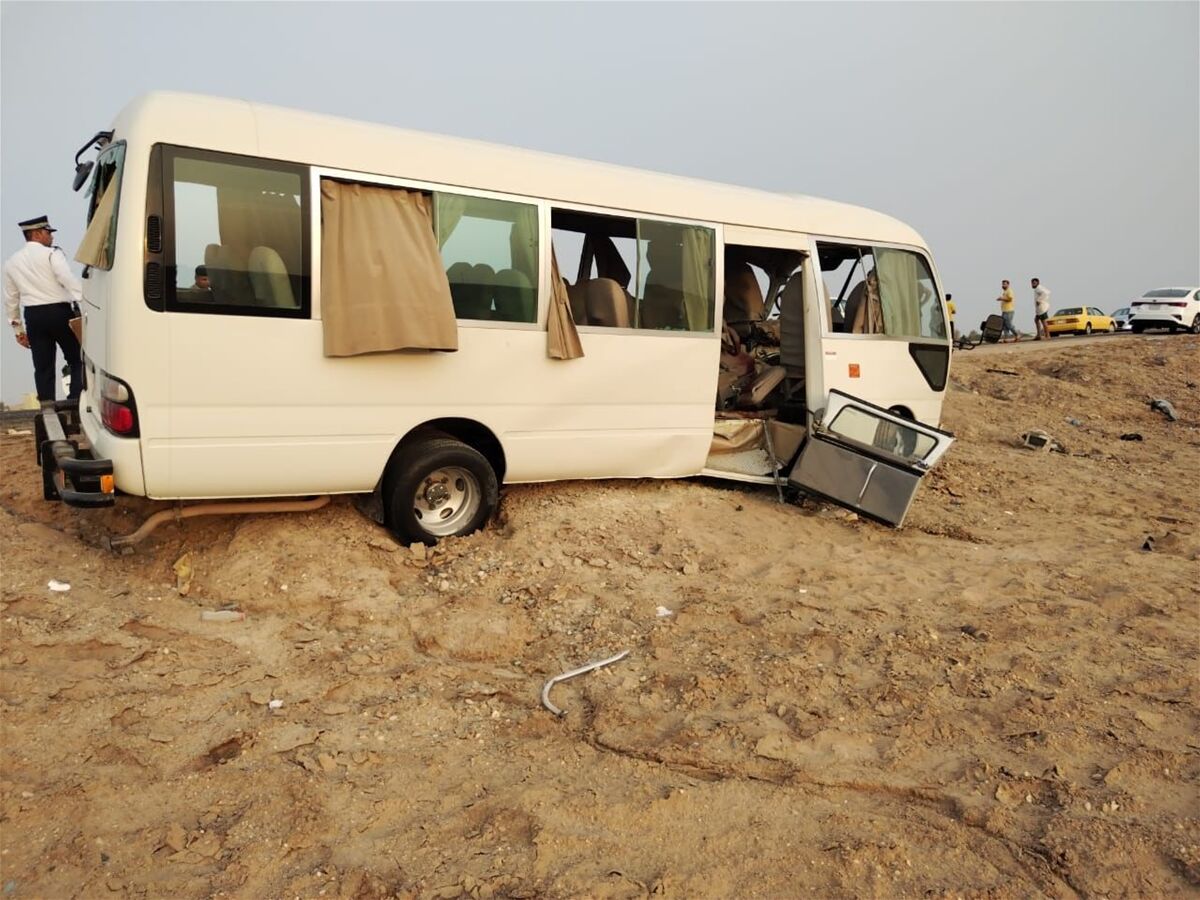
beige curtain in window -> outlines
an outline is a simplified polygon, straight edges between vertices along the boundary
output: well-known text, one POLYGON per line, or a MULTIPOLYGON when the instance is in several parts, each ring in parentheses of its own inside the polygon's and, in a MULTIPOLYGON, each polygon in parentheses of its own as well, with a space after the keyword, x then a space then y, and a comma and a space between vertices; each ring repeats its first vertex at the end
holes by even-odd
POLYGON ((873 334, 885 333, 884 319, 880 296, 879 283, 876 271, 871 270, 865 280, 854 287, 847 299, 847 310, 853 307, 854 311, 850 329, 852 333, 873 334))
POLYGON ((569 297, 565 285, 558 268, 555 254, 552 245, 551 295, 547 326, 548 339, 547 352, 551 359, 572 359, 584 357, 584 353, 572 314, 569 297))
POLYGON ((437 217, 436 223, 439 249, 444 248, 445 244, 463 217, 467 204, 467 197, 459 195, 436 193, 435 198, 437 217))
POLYGON ((919 336, 921 332, 920 325, 919 274, 916 255, 905 251, 877 247, 874 251, 885 334, 901 336, 919 336))
POLYGON ((682 254, 682 286, 688 331, 711 331, 713 327, 713 312, 715 293, 713 281, 713 255, 714 233, 709 229, 687 226, 683 231, 682 254))
POLYGON ((538 246, 538 209, 531 205, 520 205, 513 207, 516 211, 516 219, 510 231, 511 268, 528 276, 530 284, 536 284, 538 280, 537 252, 538 246))
POLYGON ((405 349, 457 350, 457 328, 451 294, 433 228, 430 197, 417 191, 321 180, 321 204, 323 224, 321 296, 325 356, 336 357, 405 349))
POLYGON ((110 229, 118 191, 118 177, 111 177, 102 194, 83 238, 75 255, 76 260, 85 265, 106 269, 112 267, 109 257, 110 229))

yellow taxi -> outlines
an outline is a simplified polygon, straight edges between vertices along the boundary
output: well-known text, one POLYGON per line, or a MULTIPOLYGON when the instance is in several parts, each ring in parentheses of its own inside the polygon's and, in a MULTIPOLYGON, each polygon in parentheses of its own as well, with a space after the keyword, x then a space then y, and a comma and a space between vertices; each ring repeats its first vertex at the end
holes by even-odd
POLYGON ((1047 319, 1046 326, 1051 335, 1071 333, 1076 334, 1091 334, 1095 332, 1117 332, 1116 320, 1094 307, 1073 307, 1060 309, 1047 319))

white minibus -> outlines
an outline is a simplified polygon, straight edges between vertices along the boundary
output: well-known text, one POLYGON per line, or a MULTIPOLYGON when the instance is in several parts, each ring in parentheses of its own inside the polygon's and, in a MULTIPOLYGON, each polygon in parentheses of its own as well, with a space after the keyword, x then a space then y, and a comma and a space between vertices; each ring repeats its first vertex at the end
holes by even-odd
POLYGON ((232 100, 165 92, 137 98, 77 154, 76 189, 88 185, 88 228, 76 257, 84 268, 83 339, 87 385, 77 405, 61 403, 38 419, 38 444, 47 497, 76 505, 109 505, 117 492, 168 500, 362 494, 365 508, 406 540, 427 542, 476 530, 494 513, 501 484, 571 479, 711 476, 797 489, 900 525, 920 479, 953 441, 938 425, 951 358, 944 298, 929 251, 915 230, 885 215, 844 204, 716 184, 232 100))

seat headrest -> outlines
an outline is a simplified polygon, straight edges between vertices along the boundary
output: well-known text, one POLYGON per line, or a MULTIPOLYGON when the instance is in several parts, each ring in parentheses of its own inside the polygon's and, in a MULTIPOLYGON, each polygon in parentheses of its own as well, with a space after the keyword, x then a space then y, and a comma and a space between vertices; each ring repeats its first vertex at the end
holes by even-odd
POLYGON ((449 281, 452 283, 464 283, 470 280, 471 264, 459 261, 453 264, 448 268, 446 273, 449 281))
POLYGON ((280 255, 275 249, 265 246, 257 246, 250 251, 248 262, 248 269, 250 281, 255 299, 261 305, 279 308, 294 308, 298 305, 295 300, 287 270, 280 255))
POLYGON ((629 307, 626 293, 615 280, 604 278, 597 278, 586 283, 586 310, 589 323, 603 326, 629 328, 630 324, 629 307))
POLYGON ((498 320, 528 322, 535 318, 537 299, 536 294, 528 277, 522 272, 512 269, 503 269, 496 273, 493 297, 498 320))
POLYGON ((727 310, 725 319, 747 319, 757 321, 763 319, 765 303, 760 285, 749 263, 743 262, 726 270, 725 291, 727 310))

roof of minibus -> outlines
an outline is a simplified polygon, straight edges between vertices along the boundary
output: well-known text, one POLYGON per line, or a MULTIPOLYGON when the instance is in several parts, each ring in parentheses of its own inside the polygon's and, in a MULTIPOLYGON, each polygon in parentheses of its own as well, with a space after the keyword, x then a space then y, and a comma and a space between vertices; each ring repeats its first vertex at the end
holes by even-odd
POLYGON ((152 92, 136 98, 122 110, 114 123, 116 138, 148 143, 161 142, 361 172, 631 212, 860 240, 926 246, 918 233, 903 222, 869 209, 801 195, 785 195, 495 144, 397 128, 239 100, 175 92, 152 92))

